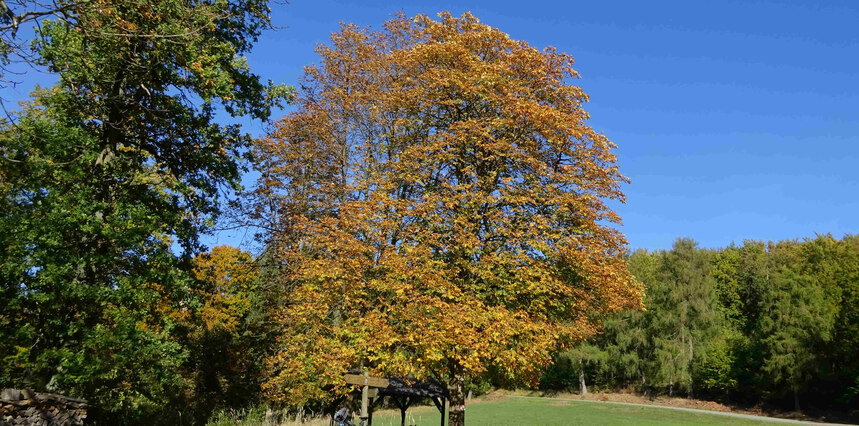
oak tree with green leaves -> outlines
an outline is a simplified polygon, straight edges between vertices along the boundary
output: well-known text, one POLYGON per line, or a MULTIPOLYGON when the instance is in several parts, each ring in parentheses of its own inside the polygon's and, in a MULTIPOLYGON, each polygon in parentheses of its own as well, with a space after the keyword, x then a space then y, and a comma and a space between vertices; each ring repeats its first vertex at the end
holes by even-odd
MULTIPOLYGON (((217 219, 221 206, 219 189, 238 188, 244 153, 251 138, 237 125, 220 125, 215 111, 266 120, 274 104, 289 97, 288 88, 261 82, 243 59, 262 30, 270 27, 267 0, 207 1, 84 0, 54 2, 61 12, 27 16, 27 10, 41 10, 40 2, 3 2, 18 17, 40 19, 33 40, 33 61, 59 76, 53 88, 41 89, 0 127, 0 310, 0 357, 6 365, 0 386, 35 387, 90 399, 94 419, 151 422, 153 413, 170 424, 164 407, 179 400, 185 386, 179 372, 188 352, 178 339, 176 312, 201 306, 192 288, 191 256, 201 249, 198 238, 217 219)), ((9 18, 3 18, 4 37, 10 33, 9 18)), ((184 406, 166 411, 174 415, 184 406)))

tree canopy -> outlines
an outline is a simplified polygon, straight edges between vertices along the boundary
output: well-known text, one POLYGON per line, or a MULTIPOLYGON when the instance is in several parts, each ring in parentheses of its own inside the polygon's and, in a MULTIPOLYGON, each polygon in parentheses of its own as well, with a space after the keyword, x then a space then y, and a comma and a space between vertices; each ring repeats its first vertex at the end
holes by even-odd
POLYGON ((587 125, 588 114, 581 107, 588 97, 569 80, 576 77, 572 58, 551 48, 540 51, 476 20, 470 13, 456 18, 444 12, 437 21, 425 16, 392 18, 380 32, 345 24, 328 45, 319 47, 320 64, 308 67, 296 100, 297 111, 280 120, 268 136, 256 142, 255 151, 262 173, 252 207, 262 226, 271 230, 269 247, 281 260, 291 288, 275 318, 284 326, 275 357, 270 358, 271 379, 264 386, 271 399, 297 403, 342 387, 341 372, 360 366, 381 374, 436 378, 447 383, 452 394, 451 424, 462 423, 462 382, 493 365, 510 376, 534 382, 553 351, 571 345, 596 332, 596 314, 640 306, 641 291, 625 268, 623 235, 611 226, 620 220, 605 201, 625 199, 619 187, 627 179, 618 172, 610 140, 587 125))
POLYGON ((1 20, 4 54, 8 54, 15 19, 40 19, 32 41, 32 61, 59 76, 56 86, 36 89, 29 101, 0 124, 0 280, 3 296, 0 300, 0 357, 10 366, 0 378, 0 386, 31 386, 88 398, 95 408, 90 418, 146 422, 171 403, 178 403, 186 385, 180 373, 188 356, 175 313, 198 306, 190 257, 202 250, 197 238, 208 230, 222 208, 219 189, 238 188, 249 137, 238 125, 221 125, 215 111, 267 120, 273 105, 289 96, 287 88, 261 82, 243 59, 262 30, 270 26, 266 1, 116 1, 15 2, 1 20))

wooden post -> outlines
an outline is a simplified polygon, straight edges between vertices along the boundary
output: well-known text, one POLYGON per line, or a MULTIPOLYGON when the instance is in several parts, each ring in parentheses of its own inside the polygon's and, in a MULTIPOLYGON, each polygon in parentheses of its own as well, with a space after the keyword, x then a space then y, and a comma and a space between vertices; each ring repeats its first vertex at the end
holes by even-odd
POLYGON ((379 403, 378 388, 372 388, 368 390, 369 401, 369 406, 367 426, 372 426, 373 417, 373 413, 377 404, 379 403))
POLYGON ((364 373, 365 383, 362 387, 361 416, 360 414, 361 424, 365 425, 369 417, 368 411, 369 387, 367 383, 369 377, 369 373, 365 371, 364 373))
POLYGON ((406 414, 407 410, 413 401, 411 397, 392 396, 391 399, 400 410, 401 412, 401 426, 405 426, 406 422, 406 414))
POLYGON ((376 398, 378 394, 377 389, 370 390, 371 387, 376 388, 385 388, 389 386, 389 381, 383 378, 371 377, 367 371, 364 371, 363 375, 355 374, 344 374, 345 383, 361 386, 362 392, 361 410, 360 417, 362 426, 367 425, 368 420, 371 421, 371 414, 369 404, 369 398, 376 398))

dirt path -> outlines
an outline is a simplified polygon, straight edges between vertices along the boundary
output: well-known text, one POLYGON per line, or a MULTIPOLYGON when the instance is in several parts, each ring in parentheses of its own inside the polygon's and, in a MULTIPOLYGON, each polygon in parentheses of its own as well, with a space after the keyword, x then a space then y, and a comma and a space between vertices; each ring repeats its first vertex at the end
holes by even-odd
POLYGON ((718 415, 779 423, 810 425, 844 425, 841 423, 826 423, 798 420, 739 413, 732 412, 701 409, 681 407, 639 403, 594 400, 590 399, 549 397, 514 395, 507 395, 506 398, 536 399, 551 400, 551 399, 563 401, 621 405, 632 406, 661 408, 682 411, 718 415))

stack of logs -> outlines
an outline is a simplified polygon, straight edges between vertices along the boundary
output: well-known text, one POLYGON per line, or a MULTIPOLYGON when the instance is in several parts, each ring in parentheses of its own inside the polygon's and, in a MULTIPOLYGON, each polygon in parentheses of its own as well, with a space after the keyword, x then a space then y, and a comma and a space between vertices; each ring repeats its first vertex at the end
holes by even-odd
POLYGON ((45 393, 36 393, 29 389, 22 390, 6 389, 0 395, 0 425, 39 425, 52 426, 83 425, 86 417, 86 401, 67 397, 61 395, 45 393))

